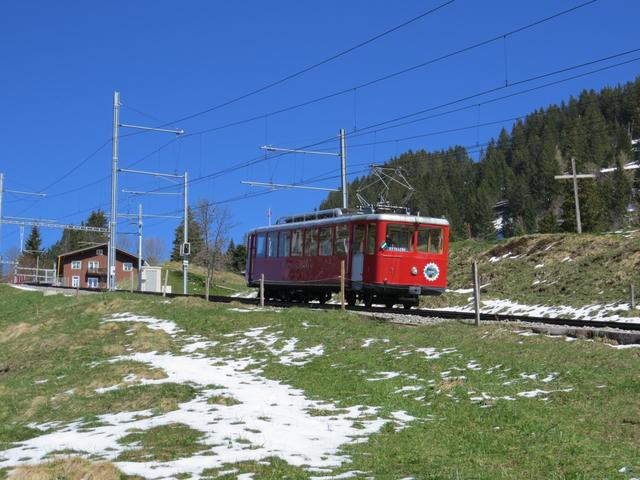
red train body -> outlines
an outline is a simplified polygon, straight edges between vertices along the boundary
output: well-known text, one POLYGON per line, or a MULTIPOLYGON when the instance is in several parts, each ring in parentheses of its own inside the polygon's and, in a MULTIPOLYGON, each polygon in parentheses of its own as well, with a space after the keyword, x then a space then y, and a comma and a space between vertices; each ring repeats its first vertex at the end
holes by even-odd
POLYGON ((366 304, 379 303, 390 305, 401 303, 407 308, 417 304, 420 295, 439 295, 446 289, 449 223, 443 219, 392 213, 343 213, 340 209, 286 218, 273 226, 259 228, 249 232, 247 254, 246 277, 249 286, 258 286, 264 273, 265 298, 303 301, 316 299, 323 303, 340 289, 341 261, 345 261, 345 289, 348 303, 354 304, 358 298, 366 304))

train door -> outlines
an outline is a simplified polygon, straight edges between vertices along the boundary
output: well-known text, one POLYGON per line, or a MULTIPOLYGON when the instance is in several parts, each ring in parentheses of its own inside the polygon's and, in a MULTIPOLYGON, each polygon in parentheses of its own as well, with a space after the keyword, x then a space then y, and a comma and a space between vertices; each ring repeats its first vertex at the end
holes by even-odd
POLYGON ((362 288, 364 264, 365 234, 366 225, 363 223, 356 223, 353 227, 352 240, 350 252, 351 252, 351 285, 353 289, 358 290, 362 288))
POLYGON ((254 265, 254 251, 255 235, 250 235, 247 243, 246 264, 245 268, 246 270, 245 277, 248 282, 250 282, 252 278, 253 269, 254 265))

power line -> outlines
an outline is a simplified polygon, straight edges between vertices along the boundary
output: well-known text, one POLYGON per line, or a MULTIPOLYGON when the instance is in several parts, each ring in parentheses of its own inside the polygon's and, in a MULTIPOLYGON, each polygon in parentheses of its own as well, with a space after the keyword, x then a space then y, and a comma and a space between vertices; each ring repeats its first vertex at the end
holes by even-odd
POLYGON ((369 81, 351 86, 350 87, 269 112, 255 115, 217 126, 197 131, 184 135, 186 137, 210 133, 237 126, 291 111, 333 98, 347 94, 351 94, 356 91, 436 63, 458 55, 487 45, 507 37, 534 27, 575 11, 592 4, 599 0, 590 0, 586 2, 538 20, 523 26, 448 53, 420 63, 385 75, 369 81))
MULTIPOLYGON (((182 117, 170 123, 180 123, 208 113, 265 91, 295 78, 339 58, 380 39, 417 21, 432 14, 453 3, 456 0, 448 0, 431 9, 424 12, 406 21, 357 44, 330 56, 320 61, 306 67, 298 71, 251 91, 201 111, 182 117)), ((161 126, 169 125, 167 124, 161 126)))
MULTIPOLYGON (((264 114, 258 115, 219 126, 191 133, 184 136, 199 135, 239 125, 296 109, 364 88, 469 51, 476 49, 547 22, 575 11, 597 2, 597 0, 590 0, 585 2, 501 34, 467 46, 463 48, 372 80, 329 94, 307 101, 264 114)), ((309 71, 353 51, 441 9, 455 0, 450 0, 403 23, 354 46, 286 77, 223 103, 172 122, 165 123, 160 126, 172 125, 195 117, 238 101, 261 92, 309 71)), ((108 139, 95 151, 51 184, 43 189, 46 190, 59 183, 80 168, 110 143, 112 139, 108 139)), ((98 183, 98 181, 54 195, 57 197, 69 193, 76 192, 94 185, 98 183)), ((173 139, 132 165, 140 162, 174 142, 177 140, 173 139)), ((157 118, 130 106, 125 107, 154 120, 161 121, 157 118)), ((99 180, 104 181, 110 177, 106 176, 99 180)), ((131 136, 142 132, 135 132, 126 136, 131 136)))
MULTIPOLYGON (((380 131, 391 128, 395 128, 401 125, 395 125, 371 131, 368 130, 427 112, 436 110, 482 96, 519 85, 598 63, 640 51, 640 47, 631 50, 611 55, 587 62, 582 63, 550 72, 533 76, 525 79, 513 82, 508 85, 503 85, 424 109, 380 122, 364 127, 350 135, 351 138, 380 131)), ((509 98, 597 73, 640 60, 640 56, 625 61, 592 70, 520 91, 516 92, 475 104, 440 113, 430 118, 463 110, 509 98)), ((224 169, 189 180, 189 184, 195 184, 208 179, 216 177, 287 154, 285 152, 271 157, 258 156, 242 163, 229 166, 224 169)), ((335 139, 333 136, 296 149, 304 149, 324 144, 335 139)), ((169 187, 159 187, 153 191, 163 190, 169 187)), ((424 119, 404 123, 413 123, 424 119)))

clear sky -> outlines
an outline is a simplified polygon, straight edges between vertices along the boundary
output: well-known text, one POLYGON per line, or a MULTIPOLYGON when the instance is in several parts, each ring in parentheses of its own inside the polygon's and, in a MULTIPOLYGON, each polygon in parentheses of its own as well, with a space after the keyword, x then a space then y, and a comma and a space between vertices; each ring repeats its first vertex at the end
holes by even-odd
MULTIPOLYGON (((0 167, 7 189, 40 191, 46 188, 47 198, 41 199, 5 194, 3 215, 52 219, 78 223, 98 206, 109 212, 113 90, 121 91, 121 122, 146 125, 175 124, 188 134, 177 140, 169 134, 147 133, 123 138, 120 145, 120 166, 167 172, 188 172, 192 180, 228 168, 232 171, 192 183, 189 200, 227 201, 235 223, 232 234, 239 241, 246 230, 267 223, 268 208, 277 216, 313 210, 327 194, 293 189, 244 198, 262 189, 239 184, 244 180, 290 183, 339 174, 338 158, 294 154, 266 160, 259 147, 265 144, 296 148, 334 137, 316 148, 338 150, 337 130, 346 128, 350 178, 363 174, 368 163, 380 162, 409 149, 438 149, 454 145, 475 146, 495 136, 513 121, 499 122, 569 98, 583 90, 631 81, 640 71, 638 61, 490 103, 486 101, 606 66, 640 57, 640 51, 538 80, 511 86, 418 116, 432 118, 373 133, 372 125, 540 75, 639 48, 637 31, 640 3, 634 0, 600 0, 562 16, 491 43, 367 87, 352 87, 506 33, 586 1, 457 0, 409 25, 297 77, 251 97, 176 124, 176 120, 217 105, 312 65, 438 6, 447 0, 409 1, 191 1, 4 1, 0 3, 0 167), (263 115, 344 89, 347 93, 284 113, 263 115), (207 133, 197 133, 255 116, 260 119, 207 133), (433 118, 436 113, 468 106, 465 110, 433 118), (229 168, 253 159, 259 162, 237 169, 229 168), (470 127, 441 135, 435 132, 470 127), (395 139, 430 134, 409 140, 395 139)), ((120 212, 135 212, 140 201, 148 214, 178 211, 182 199, 171 196, 134 197, 119 193, 120 212)), ((161 236, 169 250, 177 220, 155 220, 145 222, 145 235, 161 236)), ((119 187, 144 191, 168 185, 164 180, 122 174, 119 187)), ((18 227, 2 226, 2 250, 18 245, 18 227)), ((42 231, 47 245, 59 238, 61 231, 42 231)), ((339 187, 339 178, 330 178, 314 186, 339 187)), ((118 230, 132 232, 135 227, 122 221, 118 230)))

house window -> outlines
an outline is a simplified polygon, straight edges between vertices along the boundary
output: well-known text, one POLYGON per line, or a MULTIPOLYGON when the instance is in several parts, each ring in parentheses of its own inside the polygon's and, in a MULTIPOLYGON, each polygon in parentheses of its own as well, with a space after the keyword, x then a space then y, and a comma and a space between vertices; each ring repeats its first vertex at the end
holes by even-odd
POLYGON ((98 288, 99 286, 99 279, 95 277, 88 277, 87 282, 89 288, 98 288))
POLYGON ((104 249, 97 249, 96 251, 96 255, 98 256, 102 256, 104 255, 103 250, 104 249))
POLYGON ((72 285, 70 285, 74 288, 79 288, 80 286, 80 277, 78 276, 73 276, 72 279, 72 285))
POLYGON ((129 262, 125 262, 124 264, 123 262, 123 271, 127 272, 131 272, 133 269, 133 264, 129 262))
POLYGON ((81 261, 72 261, 71 264, 71 269, 74 270, 80 270, 81 268, 81 261))
POLYGON ((99 269, 99 262, 97 261, 89 261, 88 264, 88 268, 90 271, 99 269))

